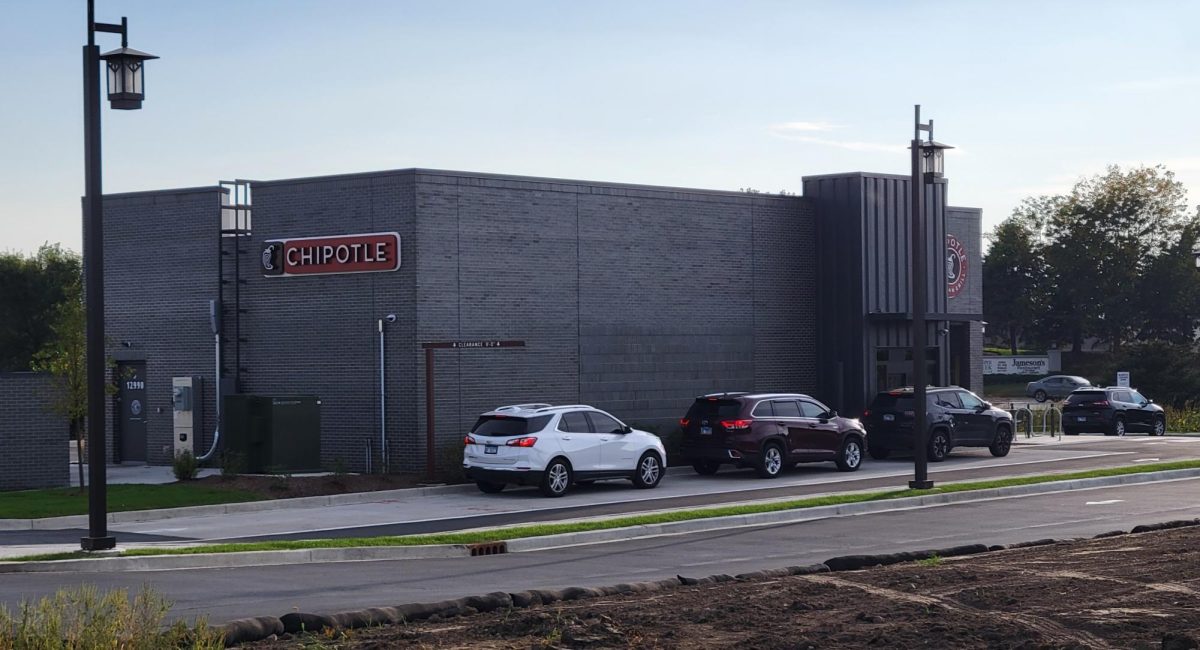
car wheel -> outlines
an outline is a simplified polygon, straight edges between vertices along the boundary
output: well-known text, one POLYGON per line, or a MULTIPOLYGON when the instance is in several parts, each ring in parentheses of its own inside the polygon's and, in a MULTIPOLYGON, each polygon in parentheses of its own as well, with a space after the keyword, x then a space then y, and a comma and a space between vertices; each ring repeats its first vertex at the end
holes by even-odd
POLYGON ((540 488, 541 492, 548 497, 561 497, 566 493, 572 481, 571 469, 565 460, 561 458, 556 458, 549 463, 544 473, 540 488))
POLYGON ((1013 434, 1011 429, 1007 425, 1002 425, 997 428, 995 437, 992 443, 989 447, 991 454, 996 457, 1002 457, 1007 456, 1010 451, 1013 440, 1013 434))
POLYGON ((782 448, 776 443, 769 443, 763 447, 762 455, 756 468, 758 475, 762 478, 777 478, 781 473, 784 465, 782 448))
POLYGON ((845 472, 851 472, 857 470, 861 465, 863 453, 862 442, 857 436, 848 436, 844 442, 835 461, 839 470, 845 472))
POLYGON ((890 449, 876 445, 872 445, 868 447, 868 453, 873 460, 886 460, 890 455, 890 449))
POLYGON ((720 463, 713 461, 697 461, 692 464, 693 469, 700 475, 714 475, 720 470, 720 463))
POLYGON ((1112 424, 1111 429, 1108 433, 1109 435, 1122 437, 1126 435, 1126 424, 1123 417, 1117 417, 1112 424))
POLYGON ((1045 402, 1047 398, 1047 394, 1044 390, 1038 389, 1034 394, 1034 398, 1037 402, 1041 403, 1045 402))
POLYGON ((639 460, 634 474, 633 481, 634 486, 641 489, 648 489, 656 487, 662 479, 663 473, 662 462, 658 455, 653 452, 645 452, 639 460))
POLYGON ((487 494, 493 494, 500 493, 505 487, 505 483, 497 483, 479 480, 481 481, 476 481, 477 486, 480 491, 487 494))
POLYGON ((940 462, 944 461, 950 450, 950 443, 948 435, 943 430, 935 430, 931 435, 928 446, 927 457, 930 462, 940 462))
POLYGON ((1152 435, 1157 436, 1164 436, 1166 427, 1165 422, 1165 417, 1161 416, 1155 417, 1155 419, 1151 436, 1152 435))

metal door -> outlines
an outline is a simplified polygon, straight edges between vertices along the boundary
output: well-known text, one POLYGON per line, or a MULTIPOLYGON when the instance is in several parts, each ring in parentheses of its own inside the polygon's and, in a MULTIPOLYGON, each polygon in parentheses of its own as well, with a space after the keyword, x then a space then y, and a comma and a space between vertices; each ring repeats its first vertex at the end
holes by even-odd
POLYGON ((117 399, 119 408, 117 421, 116 434, 119 453, 117 458, 119 462, 139 461, 143 462, 147 461, 147 447, 145 362, 120 362, 116 369, 116 375, 118 388, 117 399))

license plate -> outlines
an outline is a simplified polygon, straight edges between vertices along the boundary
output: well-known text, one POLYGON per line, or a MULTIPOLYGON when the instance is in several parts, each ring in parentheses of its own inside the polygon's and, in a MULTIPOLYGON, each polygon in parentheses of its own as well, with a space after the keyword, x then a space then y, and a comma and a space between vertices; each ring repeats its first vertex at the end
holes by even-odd
POLYGON ((702 426, 699 432, 703 435, 710 435, 712 434, 712 430, 711 426, 702 426))
POLYGON ((498 454, 498 445, 485 445, 485 454, 498 454))
POLYGON ((895 416, 892 414, 884 414, 883 417, 883 421, 887 421, 890 422, 895 420, 895 416))
POLYGON ((1085 416, 1078 416, 1077 418, 1077 422, 1085 422, 1087 421, 1087 417, 1085 416))

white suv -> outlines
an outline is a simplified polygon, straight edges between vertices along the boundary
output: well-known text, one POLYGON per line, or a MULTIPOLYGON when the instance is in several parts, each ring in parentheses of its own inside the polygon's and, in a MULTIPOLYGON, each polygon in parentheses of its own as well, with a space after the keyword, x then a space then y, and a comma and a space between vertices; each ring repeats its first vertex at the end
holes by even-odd
POLYGON ((499 493, 507 484, 538 485, 545 496, 556 497, 564 495, 572 483, 586 483, 602 479, 629 479, 638 488, 654 488, 660 481, 666 468, 666 453, 661 440, 653 434, 633 429, 607 413, 587 405, 552 406, 548 404, 522 404, 501 407, 481 415, 465 439, 463 464, 466 475, 485 493, 499 493))

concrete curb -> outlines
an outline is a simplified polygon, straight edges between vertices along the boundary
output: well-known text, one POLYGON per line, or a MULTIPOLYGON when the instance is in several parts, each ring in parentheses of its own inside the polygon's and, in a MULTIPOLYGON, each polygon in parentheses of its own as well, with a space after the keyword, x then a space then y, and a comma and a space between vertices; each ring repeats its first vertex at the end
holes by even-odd
POLYGON ((0 562, 0 573, 47 572, 70 572, 91 573, 117 570, 138 571, 180 569, 221 568, 352 561, 447 558, 510 552, 528 552, 569 546, 610 542, 666 535, 674 535, 808 521, 829 518, 1066 491, 1185 479, 1200 477, 1199 468, 1043 483, 905 498, 720 517, 516 539, 489 544, 364 547, 129 557, 114 557, 28 562, 0 562))
MULTIPOLYGON (((477 489, 473 484, 464 484, 366 492, 360 492, 331 495, 209 505, 108 513, 108 524, 139 523, 150 522, 189 516, 218 516, 227 514, 260 512, 278 510, 375 503, 442 493, 473 492, 477 489)), ((36 519, 0 519, 0 531, 27 530, 53 530, 86 528, 88 524, 88 515, 71 515, 67 516, 36 519)))
MULTIPOLYGON (((1073 539, 1045 539, 1009 545, 970 544, 946 548, 873 555, 856 555, 835 557, 818 564, 763 570, 736 575, 720 574, 699 578, 679 576, 662 580, 597 587, 571 587, 555 590, 530 590, 512 593, 499 592, 431 603, 412 603, 391 607, 377 607, 328 615, 291 612, 277 618, 267 616, 230 621, 221 627, 227 646, 262 640, 278 634, 320 633, 327 629, 347 629, 400 624, 437 618, 438 620, 500 609, 516 609, 583 599, 634 593, 663 591, 686 586, 697 586, 856 570, 913 561, 966 556, 1004 550, 1026 548, 1081 540, 1073 539)), ((1099 539, 1120 535, 1200 525, 1200 519, 1174 521, 1134 527, 1130 532, 1114 531, 1084 539, 1099 539)))

